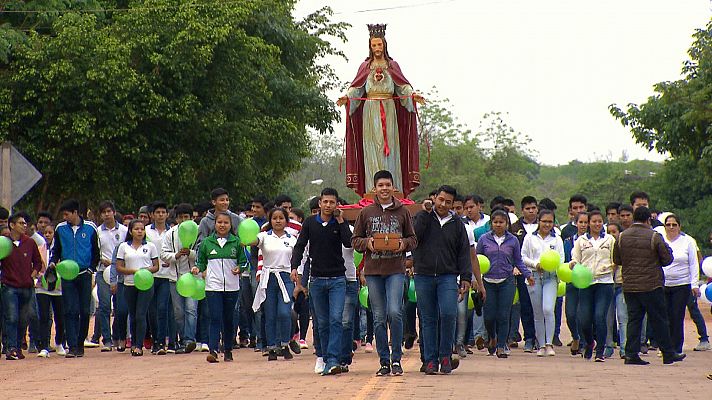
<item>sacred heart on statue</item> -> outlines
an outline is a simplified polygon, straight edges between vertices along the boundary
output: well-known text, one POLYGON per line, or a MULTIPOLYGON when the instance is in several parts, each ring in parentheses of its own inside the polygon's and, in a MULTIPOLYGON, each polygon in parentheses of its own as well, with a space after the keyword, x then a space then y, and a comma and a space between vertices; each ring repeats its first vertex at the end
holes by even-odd
POLYGON ((382 68, 377 68, 376 71, 376 73, 374 77, 378 82, 382 81, 384 77, 382 68))

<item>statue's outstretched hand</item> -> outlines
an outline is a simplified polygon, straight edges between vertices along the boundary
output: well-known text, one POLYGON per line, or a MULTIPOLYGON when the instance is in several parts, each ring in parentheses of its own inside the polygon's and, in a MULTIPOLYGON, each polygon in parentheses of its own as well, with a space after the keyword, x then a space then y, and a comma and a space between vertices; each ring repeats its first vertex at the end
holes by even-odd
POLYGON ((424 97, 423 96, 416 93, 415 92, 412 96, 414 101, 422 105, 425 105, 426 102, 424 97))
POLYGON ((346 104, 348 99, 347 96, 341 96, 337 101, 336 105, 339 107, 340 107, 346 104))

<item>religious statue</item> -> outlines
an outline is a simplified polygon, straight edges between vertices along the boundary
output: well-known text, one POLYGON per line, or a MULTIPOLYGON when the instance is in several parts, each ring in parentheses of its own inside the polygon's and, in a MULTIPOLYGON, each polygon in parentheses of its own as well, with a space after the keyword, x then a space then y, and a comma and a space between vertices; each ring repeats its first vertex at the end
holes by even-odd
POLYGON ((347 112, 346 123, 346 184, 361 196, 374 187, 373 176, 376 171, 389 170, 394 178, 394 186, 407 196, 420 184, 419 161, 419 147, 417 126, 416 103, 424 104, 424 98, 415 92, 410 83, 404 76, 397 62, 389 56, 385 36, 386 24, 369 25, 369 57, 360 65, 356 77, 351 84, 346 95, 338 99, 337 106, 346 105, 347 112))

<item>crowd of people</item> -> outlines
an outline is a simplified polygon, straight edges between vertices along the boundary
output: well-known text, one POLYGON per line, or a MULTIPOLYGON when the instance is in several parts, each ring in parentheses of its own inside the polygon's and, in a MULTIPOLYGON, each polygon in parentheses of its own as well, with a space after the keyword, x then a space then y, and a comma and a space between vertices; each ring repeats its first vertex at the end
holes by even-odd
POLYGON ((2 351, 7 360, 24 359, 26 351, 46 358, 52 353, 69 358, 83 357, 88 346, 142 357, 144 349, 156 355, 204 352, 209 363, 233 361, 233 350, 247 348, 262 352, 268 360, 289 359, 308 347, 307 334, 311 320, 316 373, 330 375, 348 372, 356 349, 363 346, 368 353, 376 349, 380 362, 377 376, 402 375, 402 351, 419 343, 423 374, 449 374, 470 354, 478 350, 503 360, 522 344, 523 351, 541 357, 555 356, 564 345, 560 338, 562 313, 571 336, 567 354, 602 363, 614 356, 616 347, 625 364, 649 364, 640 356, 657 351, 665 365, 683 360, 685 310, 689 312, 700 336, 694 351, 711 350, 703 315, 698 305, 701 255, 697 242, 684 232, 680 218, 676 214, 652 212, 646 192, 632 193, 629 204, 610 203, 602 210, 580 195, 571 196, 563 225, 557 219, 557 206, 552 200, 523 197, 519 216, 513 201, 498 196, 489 203, 490 215, 484 213, 484 199, 476 194, 462 196, 452 186, 442 185, 419 204, 415 213, 394 195, 393 177, 388 170, 374 174, 373 202, 364 205, 354 222, 345 220, 341 207, 347 203, 330 187, 309 202, 308 216, 283 194, 271 201, 260 195, 243 207, 232 207, 227 190, 213 189, 210 203, 168 205, 160 200, 140 209, 137 214, 119 214, 111 201, 100 202, 96 217, 82 213, 77 199, 62 203, 58 222, 49 212, 40 212, 34 220, 28 213, 0 210, 0 233, 12 242, 12 251, 0 262, 2 351), (544 252, 556 251, 564 269, 587 268, 593 279, 586 288, 561 283, 559 272, 543 269, 541 259, 544 252), (180 295, 180 278, 191 273, 205 284, 204 299, 180 295), (193 219, 199 226, 197 240, 191 246, 182 245, 179 224, 193 219), (62 279, 57 264, 72 259, 80 268, 75 279, 62 279), (256 238, 240 237, 240 223, 251 217, 261 228, 256 238), (135 274, 144 268, 153 275, 153 284, 148 289, 136 285, 135 274), (360 298, 365 286, 368 299, 360 298), (93 332, 88 332, 93 314, 93 332))

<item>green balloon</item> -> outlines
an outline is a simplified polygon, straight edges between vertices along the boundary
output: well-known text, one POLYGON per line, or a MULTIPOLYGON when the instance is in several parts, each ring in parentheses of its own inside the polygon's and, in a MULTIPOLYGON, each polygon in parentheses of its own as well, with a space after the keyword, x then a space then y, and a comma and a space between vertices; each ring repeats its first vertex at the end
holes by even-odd
POLYGON ((560 280, 566 283, 571 283, 572 275, 572 271, 570 267, 569 263, 563 263, 558 266, 557 271, 557 275, 560 280))
POLYGON ((147 269, 140 269, 133 274, 134 279, 134 284, 137 289, 142 291, 146 291, 150 289, 153 285, 154 281, 153 274, 147 269))
POLYGON ((247 245, 254 242, 257 238, 260 228, 256 221, 252 217, 244 220, 239 224, 238 229, 238 235, 242 244, 247 245))
POLYGON ((196 282, 197 280, 192 274, 188 272, 181 275, 177 281, 176 288, 179 294, 184 297, 192 297, 194 294, 197 286, 196 282))
POLYGON ((41 284, 43 288, 43 289, 48 290, 48 282, 46 281, 46 277, 43 275, 42 274, 41 280, 41 284))
POLYGON ((410 278, 408 291, 407 296, 409 301, 415 303, 417 302, 417 298, 415 288, 415 282, 413 278, 410 278))
POLYGON ((192 220, 186 220, 179 225, 178 230, 178 235, 181 242, 183 248, 190 248, 194 244, 197 239, 198 235, 198 225, 192 220))
POLYGON ((566 282, 560 281, 557 288, 557 297, 562 297, 565 295, 566 289, 566 282))
POLYGON ((580 289, 584 289, 590 286, 593 280, 593 274, 591 270, 582 264, 576 264, 572 272, 572 283, 576 288, 580 289))
POLYGON ((368 287, 363 285, 359 291, 359 301, 362 307, 366 309, 368 309, 368 287))
POLYGON ((490 262, 488 258, 484 255, 482 254, 478 254, 477 257, 479 262, 480 270, 481 274, 483 275, 487 273, 490 269, 490 262))
POLYGON ((540 255, 540 264, 543 270, 549 272, 555 272, 561 263, 561 259, 560 255, 557 251, 553 250, 548 250, 540 255))
POLYGON ((195 278, 195 289, 194 293, 191 297, 195 300, 199 301, 204 299, 206 296, 205 286, 205 282, 203 279, 195 278))
POLYGON ((515 288, 515 293, 512 304, 514 305, 515 304, 519 302, 519 293, 518 289, 515 288))
POLYGON ((74 280, 78 276, 79 272, 79 267, 77 263, 73 260, 64 260, 57 264, 56 269, 63 279, 68 280, 74 280))
POLYGON ((358 268, 361 263, 363 259, 363 253, 356 251, 354 251, 354 265, 358 268))
POLYGON ((1 260, 7 257, 12 252, 13 246, 12 240, 5 236, 0 236, 0 260, 1 260))

